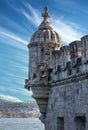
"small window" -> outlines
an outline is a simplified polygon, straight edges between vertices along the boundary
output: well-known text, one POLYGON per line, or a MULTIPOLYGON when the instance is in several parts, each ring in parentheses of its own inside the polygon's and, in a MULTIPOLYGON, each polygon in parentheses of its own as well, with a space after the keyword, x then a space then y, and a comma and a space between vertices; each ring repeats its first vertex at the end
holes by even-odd
POLYGON ((52 31, 51 36, 51 40, 54 41, 55 39, 54 33, 52 31))
POLYGON ((37 78, 37 76, 34 72, 33 79, 37 78))
POLYGON ((48 72, 48 81, 52 80, 52 78, 51 74, 53 69, 49 69, 48 72))
POLYGON ((64 117, 58 117, 57 120, 57 130, 64 130, 64 117))
POLYGON ((44 48, 41 48, 41 52, 44 53, 44 48))
POLYGON ((76 119, 76 130, 85 130, 85 126, 86 122, 85 116, 77 116, 76 119))
POLYGON ((44 57, 44 48, 41 48, 41 61, 43 61, 44 57))

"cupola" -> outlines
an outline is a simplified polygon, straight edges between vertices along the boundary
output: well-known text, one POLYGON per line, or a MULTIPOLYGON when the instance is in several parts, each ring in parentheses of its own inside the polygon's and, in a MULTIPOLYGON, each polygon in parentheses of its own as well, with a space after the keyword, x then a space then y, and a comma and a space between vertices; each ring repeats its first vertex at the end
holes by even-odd
POLYGON ((53 44, 54 43, 58 44, 59 48, 62 44, 61 42, 61 38, 59 34, 55 31, 54 30, 51 24, 48 19, 50 18, 50 14, 48 12, 48 8, 46 7, 45 6, 44 11, 46 12, 42 13, 42 17, 44 17, 44 19, 40 25, 39 25, 38 29, 32 36, 30 42, 30 44, 37 43, 49 43, 53 44))

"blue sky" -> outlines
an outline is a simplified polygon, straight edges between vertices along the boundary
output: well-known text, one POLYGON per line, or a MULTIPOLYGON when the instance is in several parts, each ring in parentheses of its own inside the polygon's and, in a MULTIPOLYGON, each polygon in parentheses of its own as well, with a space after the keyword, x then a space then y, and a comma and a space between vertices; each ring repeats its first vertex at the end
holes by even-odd
POLYGON ((24 81, 27 77, 28 73, 28 51, 27 44, 29 43, 31 36, 37 29, 42 20, 41 13, 42 13, 45 6, 49 6, 49 13, 51 14, 51 18, 50 20, 55 30, 61 35, 63 43, 65 44, 69 44, 70 42, 78 39, 78 40, 84 35, 88 34, 88 1, 86 0, 82 1, 78 0, 0 0, 0 99, 3 99, 8 101, 19 102, 29 102, 33 100, 31 97, 32 92, 28 91, 24 89, 24 81))

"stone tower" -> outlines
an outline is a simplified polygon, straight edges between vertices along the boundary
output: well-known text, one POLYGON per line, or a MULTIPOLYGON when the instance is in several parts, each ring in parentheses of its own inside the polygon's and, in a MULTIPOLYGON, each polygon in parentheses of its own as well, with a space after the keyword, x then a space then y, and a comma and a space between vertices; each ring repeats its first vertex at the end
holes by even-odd
POLYGON ((43 22, 40 25, 38 29, 33 35, 28 46, 30 52, 29 53, 29 76, 25 83, 25 87, 29 90, 31 88, 33 92, 33 96, 35 99, 39 107, 41 114, 41 120, 45 125, 45 130, 88 130, 88 35, 82 37, 81 40, 77 40, 72 42, 67 46, 62 46, 61 39, 59 35, 54 31, 48 19, 50 16, 48 12, 48 8, 46 7, 45 6, 45 11, 42 15, 44 18, 43 22))
POLYGON ((25 82, 25 87, 29 90, 31 88, 33 93, 33 97, 36 101, 39 107, 41 114, 41 121, 43 122, 45 121, 46 113, 46 112, 48 101, 50 89, 49 81, 51 77, 50 76, 50 72, 52 72, 52 52, 55 50, 57 50, 62 46, 61 39, 58 33, 54 31, 52 26, 50 22, 47 20, 50 18, 50 14, 48 13, 48 9, 46 6, 44 9, 44 13, 42 13, 42 16, 44 19, 38 28, 38 30, 32 35, 29 45, 28 43, 29 55, 29 67, 28 78, 25 82))

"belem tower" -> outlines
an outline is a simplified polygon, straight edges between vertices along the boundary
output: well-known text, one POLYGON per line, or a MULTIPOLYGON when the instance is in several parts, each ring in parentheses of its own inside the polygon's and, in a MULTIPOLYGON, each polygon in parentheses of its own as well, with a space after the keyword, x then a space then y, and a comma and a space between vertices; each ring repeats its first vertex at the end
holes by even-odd
POLYGON ((81 40, 77 40, 72 42, 68 45, 64 46, 61 40, 61 38, 59 34, 55 31, 54 30, 51 24, 48 19, 50 18, 50 14, 48 13, 48 9, 46 6, 44 9, 44 13, 42 13, 42 15, 44 19, 40 25, 39 24, 38 30, 32 35, 29 45, 28 43, 29 55, 29 66, 28 79, 25 80, 25 88, 29 90, 31 89, 33 93, 33 97, 36 101, 39 107, 39 108, 41 115, 40 119, 45 125, 45 130, 88 130, 88 35, 82 37, 81 40))

